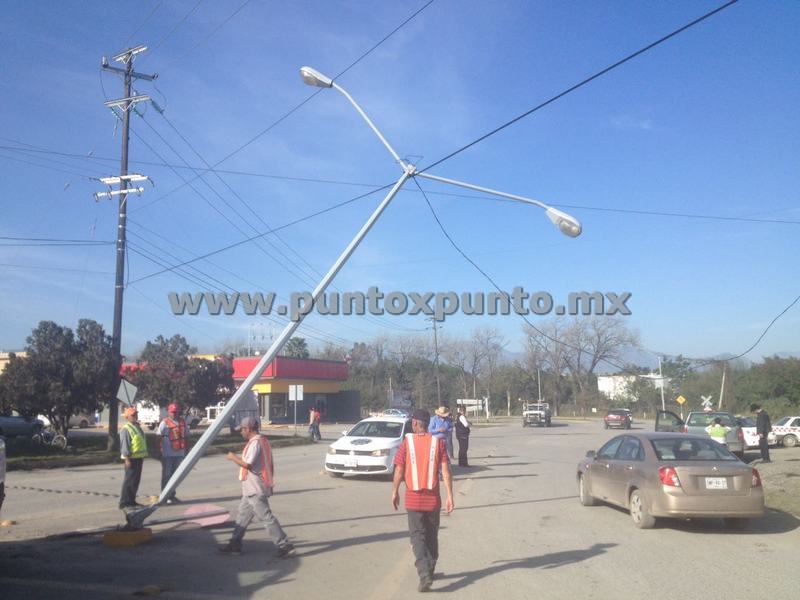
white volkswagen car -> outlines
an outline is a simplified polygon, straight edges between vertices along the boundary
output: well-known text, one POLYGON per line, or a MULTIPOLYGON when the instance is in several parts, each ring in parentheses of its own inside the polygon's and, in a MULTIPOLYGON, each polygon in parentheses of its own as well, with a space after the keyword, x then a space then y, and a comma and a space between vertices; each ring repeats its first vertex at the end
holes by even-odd
POLYGON ((372 417, 362 420, 329 447, 325 460, 325 469, 331 477, 341 477, 345 474, 378 475, 392 475, 394 470, 393 461, 405 434, 412 432, 410 419, 402 417, 382 416, 384 417, 372 417))

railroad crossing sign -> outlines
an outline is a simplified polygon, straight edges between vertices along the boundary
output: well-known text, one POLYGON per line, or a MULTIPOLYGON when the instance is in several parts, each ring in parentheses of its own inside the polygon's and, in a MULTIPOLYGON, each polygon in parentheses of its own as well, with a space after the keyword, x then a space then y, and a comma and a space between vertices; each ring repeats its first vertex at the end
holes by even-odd
POLYGON ((704 411, 712 411, 713 409, 712 395, 704 396, 701 395, 702 402, 701 402, 704 411))
POLYGON ((684 397, 681 395, 680 395, 676 398, 676 402, 681 405, 683 405, 686 401, 685 397, 684 397))

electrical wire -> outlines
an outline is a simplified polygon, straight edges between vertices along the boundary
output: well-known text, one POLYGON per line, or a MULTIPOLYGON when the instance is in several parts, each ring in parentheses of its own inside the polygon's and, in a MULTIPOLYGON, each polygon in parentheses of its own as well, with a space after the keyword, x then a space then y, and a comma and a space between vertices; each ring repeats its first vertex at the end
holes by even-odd
POLYGON ((173 35, 182 24, 197 10, 203 1, 204 0, 199 0, 184 16, 166 35, 161 38, 151 50, 156 50, 161 47, 166 40, 173 35))
MULTIPOLYGON (((221 164, 240 152, 273 129, 292 115, 320 93, 324 90, 319 88, 272 123, 212 165, 211 170, 215 169, 221 164)), ((360 56, 343 70, 338 73, 333 79, 337 79, 355 66, 370 54, 433 3, 436 0, 430 0, 406 19, 378 42, 360 56)), ((184 187, 189 183, 183 183, 147 204, 147 206, 151 205, 168 197, 184 187)), ((195 176, 191 181, 206 175, 201 174, 195 176)))
POLYGON ((92 274, 103 275, 113 275, 115 272, 86 269, 79 269, 41 266, 33 265, 24 265, 8 263, 0 263, 1 267, 36 270, 43 270, 59 272, 72 272, 92 274))
POLYGON ((424 172, 452 158, 471 147, 503 130, 513 124, 532 114, 574 91, 599 78, 622 65, 656 47, 685 31, 735 4, 739 0, 730 0, 730 1, 706 13, 700 17, 675 30, 585 79, 503 124, 418 171, 424 172))
POLYGON ((163 4, 163 0, 156 4, 156 5, 147 16, 144 20, 128 37, 123 44, 122 47, 124 49, 128 47, 128 45, 135 35, 144 27, 163 4))

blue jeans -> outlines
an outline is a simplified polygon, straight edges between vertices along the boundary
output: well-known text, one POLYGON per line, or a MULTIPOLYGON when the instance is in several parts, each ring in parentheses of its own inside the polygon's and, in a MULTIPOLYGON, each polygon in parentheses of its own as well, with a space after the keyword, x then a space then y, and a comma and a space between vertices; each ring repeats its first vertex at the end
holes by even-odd
MULTIPOLYGON (((184 458, 183 456, 173 457, 168 457, 162 456, 161 460, 162 466, 161 489, 163 490, 166 486, 169 480, 178 468, 184 458)), ((174 489, 169 498, 164 499, 175 499, 175 493, 174 489)))

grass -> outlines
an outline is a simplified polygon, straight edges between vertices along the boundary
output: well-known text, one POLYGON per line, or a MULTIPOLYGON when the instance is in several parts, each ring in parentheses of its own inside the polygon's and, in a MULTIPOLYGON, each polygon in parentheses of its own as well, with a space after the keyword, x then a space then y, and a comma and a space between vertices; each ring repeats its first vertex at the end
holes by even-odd
MULTIPOLYGON (((107 439, 104 435, 70 439, 68 448, 63 451, 48 445, 36 444, 29 438, 7 438, 6 443, 7 471, 19 470, 48 469, 111 463, 121 461, 118 452, 110 452, 106 449, 107 439)), ((206 451, 205 455, 223 454, 232 451, 239 452, 245 444, 239 435, 220 434, 206 451)), ((309 437, 289 435, 268 436, 267 436, 273 448, 298 445, 311 444, 309 437)), ((151 458, 158 458, 159 452, 157 448, 160 442, 159 435, 152 433, 145 433, 151 458)), ((196 436, 190 436, 190 445, 192 440, 196 436)))

